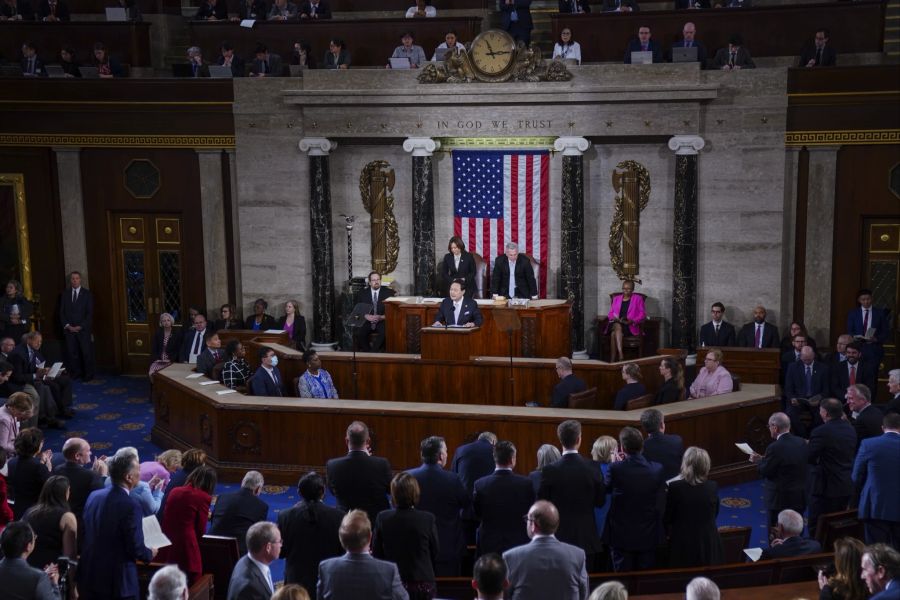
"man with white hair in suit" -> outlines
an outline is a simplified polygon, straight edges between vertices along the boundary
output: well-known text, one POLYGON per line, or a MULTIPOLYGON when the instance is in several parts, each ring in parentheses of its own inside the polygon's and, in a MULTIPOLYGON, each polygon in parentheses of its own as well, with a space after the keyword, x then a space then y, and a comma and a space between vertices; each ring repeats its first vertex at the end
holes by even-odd
POLYGON ((169 565, 162 568, 155 573, 152 578, 149 585, 149 593, 148 600, 187 600, 189 595, 186 575, 175 565, 169 565))
POLYGON ((703 577, 697 577, 690 581, 686 589, 686 600, 720 600, 720 591, 717 585, 710 579, 703 577))

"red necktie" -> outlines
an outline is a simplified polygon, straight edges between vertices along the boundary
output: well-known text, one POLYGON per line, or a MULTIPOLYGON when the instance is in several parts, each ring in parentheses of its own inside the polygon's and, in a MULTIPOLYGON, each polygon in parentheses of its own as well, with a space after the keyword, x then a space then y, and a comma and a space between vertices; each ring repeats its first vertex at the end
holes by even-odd
POLYGON ((868 328, 869 318, 869 311, 868 309, 864 309, 863 331, 863 335, 865 335, 868 328))
POLYGON ((756 326, 755 341, 755 347, 760 349, 761 345, 761 341, 762 327, 758 325, 756 326))
POLYGON ((849 378, 849 384, 851 385, 855 385, 856 383, 856 372, 855 374, 856 369, 855 365, 850 365, 849 378))

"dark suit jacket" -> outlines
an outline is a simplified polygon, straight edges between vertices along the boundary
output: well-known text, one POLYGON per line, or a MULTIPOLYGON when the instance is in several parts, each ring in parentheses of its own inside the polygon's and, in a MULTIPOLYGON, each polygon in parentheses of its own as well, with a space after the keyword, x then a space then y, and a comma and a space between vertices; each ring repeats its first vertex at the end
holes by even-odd
MULTIPOLYGON (((750 69, 757 68, 748 51, 742 45, 736 50, 734 66, 738 66, 742 69, 750 69)), ((718 49, 713 62, 718 69, 730 64, 730 52, 728 47, 718 49)))
POLYGON ((82 286, 79 292, 77 301, 74 305, 72 302, 72 288, 68 286, 62 294, 60 305, 60 321, 62 326, 69 325, 82 327, 82 333, 90 333, 92 325, 93 305, 92 293, 86 288, 82 286))
POLYGON ((644 442, 643 455, 648 461, 659 463, 662 467, 663 477, 666 481, 679 474, 684 450, 683 440, 679 435, 656 432, 648 436, 644 442))
MULTIPOLYGON (((8 355, 7 359, 9 363, 13 368, 9 381, 17 385, 35 384, 36 367, 32 360, 29 360, 29 350, 27 345, 23 342, 16 346, 14 350, 8 355)), ((40 352, 34 352, 34 360, 38 362, 43 362, 44 360, 40 352)), ((37 406, 34 411, 37 412, 37 406)))
MULTIPOLYGON (((245 77, 245 63, 244 59, 235 54, 232 58, 231 66, 232 76, 235 77, 245 77)), ((221 66, 224 65, 224 57, 220 54, 215 63, 221 66)))
POLYGON ((568 375, 555 385, 551 397, 550 406, 556 408, 568 408, 569 394, 585 391, 587 388, 587 384, 573 373, 568 375))
POLYGON ((272 593, 265 578, 257 566, 250 560, 249 555, 244 555, 234 567, 228 587, 227 600, 270 600, 272 593))
POLYGON ((759 473, 764 479, 763 485, 765 494, 766 505, 769 510, 777 511, 792 509, 802 514, 806 506, 806 482, 808 458, 808 448, 804 439, 786 432, 769 445, 762 460, 758 464, 759 473))
MULTIPOLYGON (((293 341, 297 350, 301 351, 305 351, 305 346, 307 334, 305 317, 303 315, 295 314, 293 333, 292 341, 293 341)), ((277 329, 285 329, 286 316, 282 316, 278 320, 275 327, 277 329)))
MULTIPOLYGON (((697 61, 700 65, 700 69, 706 69, 708 54, 704 45, 695 39, 692 46, 697 48, 697 61)), ((671 51, 676 48, 680 48, 684 47, 684 40, 680 40, 672 45, 669 52, 669 60, 671 61, 673 52, 671 51)))
POLYGON ((371 456, 363 451, 350 451, 346 456, 330 459, 326 465, 327 485, 336 498, 338 508, 346 512, 356 509, 365 510, 374 524, 378 513, 389 508, 387 497, 390 491, 390 484, 392 477, 390 463, 383 457, 371 456))
POLYGON ((458 322, 454 323, 454 312, 453 301, 449 298, 445 298, 442 302, 435 320, 447 325, 464 325, 471 322, 477 326, 481 326, 483 322, 483 317, 475 301, 470 298, 463 297, 458 322))
POLYGON ((883 432, 881 427, 883 419, 883 414, 880 408, 871 404, 861 411, 854 420, 851 416, 851 421, 857 436, 857 445, 859 445, 864 439, 881 436, 883 432))
MULTIPOLYGON (((259 326, 259 331, 263 331, 276 328, 276 320, 270 315, 264 314, 259 326)), ((244 328, 252 331, 256 316, 255 314, 249 316, 245 319, 244 328)))
POLYGON ((469 495, 473 493, 475 481, 492 473, 495 467, 493 456, 493 445, 486 441, 477 440, 456 448, 450 469, 458 475, 469 495))
MULTIPOLYGON (((67 22, 71 20, 69 8, 64 1, 60 0, 57 3, 55 15, 59 21, 67 22)), ((50 6, 48 0, 41 0, 38 10, 38 19, 41 20, 50 15, 50 6)))
POLYGON ((632 383, 627 383, 616 393, 613 410, 625 410, 629 401, 647 394, 647 390, 643 383, 639 382, 632 383))
POLYGON ((284 396, 284 381, 277 367, 273 367, 273 372, 278 383, 276 383, 266 370, 261 365, 249 380, 249 386, 254 396, 284 396))
POLYGON ((603 534, 604 540, 611 548, 628 551, 648 551, 656 548, 659 540, 665 489, 661 465, 648 460, 641 454, 633 456, 627 456, 624 460, 610 464, 607 473, 606 486, 612 498, 603 534))
POLYGON ((867 439, 861 443, 854 464, 852 476, 859 499, 859 509, 858 514, 860 519, 874 519, 895 522, 900 522, 900 503, 896 502, 900 494, 900 479, 896 476, 900 468, 900 436, 896 433, 885 433, 879 437, 867 439))
POLYGON ((501 1, 499 8, 501 12, 501 28, 508 31, 512 24, 511 17, 512 10, 515 10, 518 17, 517 26, 530 31, 533 27, 532 17, 530 11, 531 0, 516 0, 512 5, 508 5, 501 1))
MULTIPOLYGON (((833 47, 826 44, 822 52, 822 62, 814 66, 822 67, 836 66, 836 58, 837 54, 833 47)), ((811 43, 806 46, 802 51, 799 63, 799 67, 805 67, 809 61, 816 58, 816 50, 815 45, 811 43)))
MULTIPOLYGON (((849 361, 843 361, 835 368, 830 370, 831 384, 831 395, 843 401, 850 383, 849 376, 849 361)), ((866 385, 873 393, 876 389, 876 371, 874 365, 862 358, 857 361, 855 383, 866 385)))
POLYGON ((534 501, 534 493, 531 480, 527 477, 516 474, 509 470, 498 470, 475 482, 473 506, 475 514, 481 521, 477 537, 478 555, 494 552, 500 553, 529 541, 522 516, 526 514, 534 501))
POLYGON ((8 479, 8 484, 12 491, 15 499, 13 510, 16 520, 21 519, 27 510, 36 504, 44 483, 50 476, 50 472, 41 462, 39 458, 33 457, 19 457, 15 470, 10 472, 8 479))
POLYGON ((338 532, 345 513, 321 502, 308 503, 303 500, 288 509, 280 512, 277 521, 283 540, 281 555, 285 560, 285 584, 298 583, 304 586, 310 594, 314 600, 319 563, 326 559, 339 556, 344 552, 339 540, 338 532))
MULTIPOLYGON (((38 56, 34 56, 33 76, 40 77, 46 77, 47 73, 43 62, 38 56)), ((26 58, 22 58, 21 63, 22 74, 25 75, 28 71, 28 66, 29 60, 26 58)))
MULTIPOLYGON (((752 321, 743 326, 739 332, 737 338, 737 346, 751 348, 755 347, 755 331, 756 323, 752 321)), ((763 328, 762 337, 762 348, 779 348, 779 337, 777 327, 765 321, 763 328)))
POLYGON ((780 558, 786 558, 810 554, 815 554, 823 551, 819 542, 815 540, 798 536, 794 536, 789 538, 780 544, 763 549, 761 559, 764 560, 780 558))
MULTIPOLYGON (((886 312, 884 309, 872 306, 870 310, 868 327, 875 328, 875 342, 883 344, 887 339, 889 331, 889 326, 886 312)), ((858 306, 848 312, 846 332, 851 335, 865 335, 866 331, 863 328, 863 316, 861 308, 858 306)))
POLYGON ((263 61, 254 58, 251 68, 251 74, 255 74, 257 75, 264 72, 266 76, 272 77, 270 76, 278 77, 282 76, 283 70, 282 61, 280 56, 273 53, 269 53, 268 68, 263 72, 263 61))
POLYGON ((215 504, 210 521, 209 533, 213 535, 233 537, 237 539, 241 554, 246 554, 246 533, 253 524, 265 520, 268 513, 268 505, 249 489, 242 488, 236 492, 220 495, 215 504))
POLYGON ((181 333, 173 328, 167 344, 163 347, 164 331, 160 328, 155 332, 151 348, 151 360, 160 360, 164 349, 170 361, 174 362, 178 360, 179 356, 181 341, 181 333))
POLYGON ((83 532, 81 526, 85 504, 90 493, 104 487, 103 478, 95 471, 88 466, 83 466, 76 463, 67 461, 53 469, 53 475, 60 475, 68 478, 70 486, 69 504, 71 512, 76 515, 79 525, 79 532, 83 532))
POLYGON ((578 454, 564 454, 560 460, 544 467, 541 472, 541 481, 537 498, 548 500, 556 506, 560 514, 560 523, 556 536, 559 540, 579 547, 587 554, 597 554, 601 549, 601 543, 595 519, 594 507, 602 507, 605 502, 606 488, 600 471, 578 454))
POLYGON ((3 591, 3 597, 12 600, 26 599, 46 600, 59 598, 59 591, 52 583, 49 578, 42 570, 30 566, 23 558, 4 558, 0 563, 0 587, 3 591))
MULTIPOLYGON (((242 20, 250 19, 255 20, 267 20, 268 9, 265 0, 253 0, 249 6, 245 0, 241 2, 238 12, 239 18, 242 20)), ((234 68, 236 62, 232 60, 232 67, 234 68)), ((241 65, 243 68, 243 61, 241 61, 241 65)), ((240 76, 243 76, 243 69, 242 71, 240 76)))
POLYGON ((699 4, 699 8, 707 9, 711 8, 710 1, 708 0, 675 0, 675 9, 678 10, 689 9, 699 4))
MULTIPOLYGON (((394 296, 396 292, 392 289, 381 285, 378 290, 378 301, 370 311, 370 315, 374 309, 374 315, 385 315, 385 310, 384 301, 389 298, 394 296)), ((354 301, 355 304, 367 304, 371 306, 373 300, 371 287, 367 287, 357 292, 354 301)))
POLYGON ((795 398, 806 398, 818 395, 825 397, 830 395, 831 384, 828 367, 820 361, 814 361, 812 365, 811 389, 810 394, 806 394, 806 379, 805 375, 806 365, 801 360, 790 363, 785 376, 784 397, 788 399, 795 398))
POLYGON ((852 425, 843 419, 828 421, 812 430, 809 438, 808 449, 809 462, 814 466, 811 474, 813 478, 811 495, 833 498, 849 497, 853 491, 851 476, 857 445, 856 433, 852 425))
POLYGON ((326 598, 338 600, 362 598, 369 600, 397 600, 408 596, 402 586, 397 566, 391 562, 379 560, 368 553, 347 553, 341 556, 325 560, 320 564, 317 586, 317 595, 320 600, 326 598))
POLYGON ((323 69, 336 69, 341 66, 344 65, 350 66, 351 60, 351 54, 346 50, 341 50, 336 62, 333 52, 326 51, 323 58, 323 69))
POLYGON ((887 405, 885 410, 885 414, 890 413, 895 413, 900 414, 900 393, 898 393, 889 401, 887 405))
MULTIPOLYGON (((191 328, 183 332, 181 339, 181 345, 178 357, 178 361, 184 363, 188 362, 194 341, 196 332, 195 328, 191 328)), ((206 348, 206 344, 204 339, 207 329, 200 333, 200 346, 201 354, 206 348)))
POLYGON ((698 343, 707 347, 732 347, 737 345, 736 338, 736 332, 734 326, 728 322, 722 321, 720 325, 718 333, 715 330, 714 323, 711 321, 701 326, 700 330, 698 343))
POLYGON ((211 378, 213 370, 216 364, 224 360, 225 353, 223 349, 214 350, 206 347, 197 358, 196 368, 197 372, 203 373, 207 377, 211 378), (212 353, 217 352, 218 354, 218 358, 212 353))
POLYGON ((199 8, 193 19, 196 20, 207 20, 210 16, 214 16, 219 20, 227 20, 228 16, 227 11, 227 2, 216 2, 216 7, 211 6, 208 2, 204 2, 199 8))
MULTIPOLYGON (((330 5, 328 0, 320 0, 316 10, 317 19, 329 19, 332 17, 330 5)), ((307 0, 301 4, 299 12, 300 16, 310 17, 312 10, 310 1, 307 0)))
POLYGON ((453 254, 449 252, 444 256, 442 263, 440 273, 443 285, 443 291, 448 292, 451 283, 456 279, 464 279, 466 286, 465 293, 466 297, 472 297, 477 293, 476 274, 476 267, 475 260, 472 254, 468 252, 462 252, 460 257, 459 266, 457 270, 453 254))
POLYGON ((405 509, 391 509, 383 511, 376 518, 372 548, 373 555, 377 558, 391 561, 397 565, 401 580, 405 582, 425 582, 434 581, 434 563, 437 559, 439 546, 437 530, 434 515, 429 512, 410 508, 405 509))
POLYGON ((465 540, 461 524, 461 515, 471 506, 471 499, 458 475, 451 471, 446 470, 437 464, 424 464, 419 467, 408 471, 418 482, 420 490, 420 498, 416 508, 434 515, 436 523, 439 545, 437 562, 458 562, 465 549, 465 540))
MULTIPOLYGON (((530 298, 537 295, 537 286, 534 276, 534 272, 529 259, 525 255, 520 253, 517 257, 514 270, 515 282, 515 298, 530 298)), ((491 274, 491 283, 492 293, 501 296, 508 296, 509 282, 510 275, 508 258, 504 254, 496 257, 493 270, 491 274)))
POLYGON ((150 562, 152 555, 150 549, 145 546, 142 525, 142 511, 138 500, 130 496, 123 488, 114 485, 94 492, 89 497, 84 510, 84 541, 77 571, 78 588, 81 596, 87 598, 115 598, 140 597, 140 591, 137 574, 136 561, 150 562))
POLYGON ((8 18, 9 19, 17 15, 21 16, 21 20, 28 21, 33 21, 35 16, 32 4, 27 0, 17 0, 16 5, 16 9, 14 10, 5 3, 0 4, 0 15, 8 18))
MULTIPOLYGON (((624 64, 631 64, 632 61, 631 56, 632 52, 637 52, 642 51, 640 40, 635 38, 630 41, 626 49, 624 57, 624 64)), ((653 52, 653 63, 659 63, 663 62, 662 51, 658 43, 651 39, 648 43, 648 51, 653 52)))
POLYGON ((634 12, 640 11, 639 6, 636 0, 604 0, 602 7, 602 12, 614 12, 621 6, 629 7, 634 12))
MULTIPOLYGON (((558 13, 568 13, 579 12, 573 10, 573 0, 558 0, 558 13)), ((591 9, 590 5, 587 0, 574 0, 578 5, 581 12, 590 13, 591 9)))

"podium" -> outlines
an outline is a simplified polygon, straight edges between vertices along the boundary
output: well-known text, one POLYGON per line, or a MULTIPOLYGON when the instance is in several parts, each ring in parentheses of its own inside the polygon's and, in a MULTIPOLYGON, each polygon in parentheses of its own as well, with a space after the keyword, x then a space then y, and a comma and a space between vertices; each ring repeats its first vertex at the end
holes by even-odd
POLYGON ((425 327, 420 330, 421 356, 423 360, 468 361, 473 356, 483 355, 483 331, 481 327, 425 327))

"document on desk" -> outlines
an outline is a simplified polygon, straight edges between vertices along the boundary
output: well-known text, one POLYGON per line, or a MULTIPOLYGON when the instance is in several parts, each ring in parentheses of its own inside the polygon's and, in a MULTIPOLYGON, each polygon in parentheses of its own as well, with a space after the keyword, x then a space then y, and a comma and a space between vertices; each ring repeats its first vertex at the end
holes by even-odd
POLYGON ((217 391, 216 394, 219 395, 223 395, 237 393, 237 390, 230 389, 226 389, 226 390, 217 391))
POLYGON ((751 447, 746 443, 736 443, 735 446, 740 450, 746 454, 748 455, 752 455, 755 453, 751 447))
POLYGON ((142 525, 144 540, 144 545, 149 548, 160 548, 168 546, 172 544, 168 537, 162 531, 158 520, 154 514, 143 518, 142 525))
POLYGON ((268 329, 263 332, 263 333, 268 334, 280 334, 285 333, 285 330, 279 329, 268 329))
POLYGON ((203 376, 203 373, 192 373, 185 378, 188 379, 194 379, 199 378, 203 376))
POLYGON ((754 562, 758 561, 763 553, 762 548, 747 548, 742 551, 754 562))
POLYGON ((198 385, 204 386, 211 385, 219 383, 219 382, 215 380, 212 380, 208 381, 200 382, 200 384, 198 385))
POLYGON ((255 20, 251 19, 245 19, 240 21, 240 26, 246 28, 250 28, 252 29, 255 24, 255 20))

